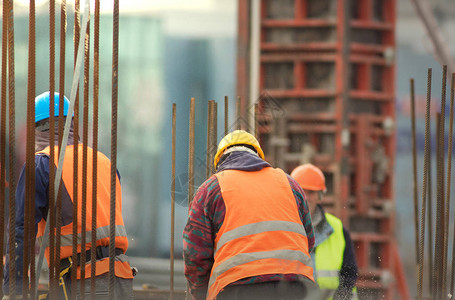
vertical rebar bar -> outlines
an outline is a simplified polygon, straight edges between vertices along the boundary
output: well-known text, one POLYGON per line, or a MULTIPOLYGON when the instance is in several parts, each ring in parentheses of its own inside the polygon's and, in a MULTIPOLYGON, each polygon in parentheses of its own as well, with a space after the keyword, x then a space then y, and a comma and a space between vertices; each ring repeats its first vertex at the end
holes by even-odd
MULTIPOLYGON (((440 143, 441 127, 441 115, 438 111, 435 116, 436 130, 436 192, 436 224, 435 245, 440 245, 441 241, 440 236, 440 220, 441 194, 441 187, 439 181, 441 177, 440 157, 442 148, 440 143)), ((440 290, 440 265, 438 256, 440 253, 440 247, 436 247, 435 251, 433 275, 434 280, 433 283, 433 292, 432 296, 434 300, 439 299, 438 295, 440 290)))
MULTIPOLYGON (((62 145, 63 134, 64 130, 64 120, 63 116, 64 108, 64 104, 65 72, 65 64, 66 42, 65 38, 66 36, 66 0, 62 0, 61 3, 60 30, 60 54, 59 85, 59 116, 58 120, 59 144, 60 145, 58 153, 60 154, 61 149, 67 145, 62 145)), ((57 189, 56 221, 56 227, 55 272, 54 277, 55 283, 54 287, 58 288, 59 281, 61 250, 61 234, 62 220, 61 216, 62 210, 62 186, 61 182, 57 189)), ((52 230, 50 234, 54 234, 52 230)))
MULTIPOLYGON (((420 242, 419 249, 419 261, 423 263, 424 248, 424 240, 425 218, 426 204, 427 182, 428 158, 429 136, 430 111, 431 93, 431 84, 432 68, 428 69, 427 90, 426 112, 425 119, 425 140, 424 153, 426 154, 424 159, 423 178, 422 192, 421 219, 420 237, 419 242, 420 242)), ((418 299, 422 300, 423 275, 424 265, 425 264, 419 264, 418 281, 418 299)))
POLYGON ((97 185, 97 168, 98 146, 98 130, 99 98, 99 40, 100 36, 99 32, 100 24, 100 0, 95 0, 94 38, 94 56, 93 79, 93 168, 93 172, 92 176, 93 180, 92 191, 92 207, 91 250, 91 283, 90 292, 91 300, 96 300, 95 290, 96 292, 96 241, 97 237, 96 233, 97 203, 97 185))
MULTIPOLYGON (((78 190, 79 182, 78 184, 79 156, 78 138, 79 130, 79 87, 76 93, 74 111, 73 125, 74 135, 75 133, 74 142, 73 169, 73 199, 77 199, 73 202, 73 208, 72 212, 73 216, 73 220, 77 220, 79 207, 78 202, 78 190)), ((77 50, 79 46, 80 38, 80 1, 76 0, 74 6, 74 68, 76 68, 77 54, 77 50)), ((72 234, 72 261, 77 263, 78 227, 77 222, 73 222, 72 234)), ((77 278, 77 268, 71 268, 71 299, 76 300, 77 286, 78 283, 77 278)))
POLYGON ((412 140, 413 174, 413 189, 414 211, 415 238, 416 260, 416 266, 418 269, 419 262, 418 258, 419 240, 419 232, 418 211, 419 213, 418 204, 418 196, 417 173, 417 157, 416 140, 415 109, 415 94, 414 79, 410 79, 410 90, 411 112, 411 118, 412 140))
POLYGON ((228 96, 225 96, 224 107, 224 135, 227 135, 229 130, 229 126, 228 122, 229 118, 228 114, 229 110, 229 101, 228 96))
MULTIPOLYGON (((444 299, 447 295, 447 262, 448 246, 449 232, 450 204, 451 182, 451 162, 452 158, 453 126, 453 115, 454 103, 453 92, 454 94, 453 85, 453 77, 452 75, 451 90, 450 98, 449 125, 448 146, 447 169, 446 199, 445 203, 444 214, 444 224, 443 247, 443 257, 442 280, 442 296, 444 299)), ((444 84, 445 87, 445 81, 444 84)))
POLYGON ((217 102, 215 100, 213 103, 213 127, 212 136, 211 155, 211 165, 210 163, 211 170, 211 174, 209 175, 213 175, 216 171, 213 162, 214 157, 216 153, 217 145, 217 135, 218 125, 217 127, 218 121, 216 120, 218 120, 217 116, 218 116, 217 102))
POLYGON ((255 103, 254 106, 254 134, 257 139, 259 139, 259 122, 258 118, 259 114, 259 103, 255 103))
POLYGON ((209 100, 208 102, 207 111, 207 139, 206 160, 206 178, 208 178, 211 176, 211 172, 212 168, 211 169, 212 148, 211 150, 212 145, 212 141, 213 133, 212 134, 213 126, 213 122, 212 124, 213 118, 213 100, 209 100))
POLYGON ((174 250, 175 228, 175 183, 176 177, 175 179, 176 145, 176 105, 177 104, 173 103, 172 110, 172 156, 171 160, 172 170, 171 178, 172 182, 171 187, 171 231, 170 252, 170 300, 174 300, 174 250))
POLYGON ((438 223, 437 230, 437 238, 438 242, 436 243, 438 251, 435 261, 437 265, 437 288, 436 293, 439 300, 442 296, 445 277, 443 273, 444 269, 443 265, 444 263, 444 247, 443 249, 444 241, 444 235, 445 225, 444 217, 445 213, 444 204, 445 188, 444 159, 445 151, 444 153, 445 135, 445 115, 446 93, 447 70, 447 66, 443 65, 443 67, 441 97, 441 111, 439 123, 440 128, 439 137, 438 167, 439 171, 438 184, 439 192, 438 190, 437 212, 439 217, 437 219, 438 223))
POLYGON ((236 129, 240 130, 241 128, 242 130, 241 125, 241 97, 239 96, 237 97, 236 106, 236 124, 237 122, 236 129))
POLYGON ((109 298, 115 299, 115 222, 116 210, 115 212, 116 198, 116 189, 117 141, 117 127, 118 105, 118 60, 119 38, 119 0, 114 0, 113 19, 113 43, 112 76, 112 118, 111 151, 111 187, 110 222, 109 259, 110 257, 109 266, 109 298))
POLYGON ((29 219, 25 219, 28 233, 27 237, 29 240, 26 248, 24 242, 24 251, 27 255, 24 255, 23 278, 23 287, 25 281, 25 289, 23 289, 23 298, 27 297, 28 292, 30 292, 30 298, 35 300, 35 256, 34 252, 35 246, 35 186, 35 109, 34 101, 35 93, 35 19, 35 0, 30 0, 29 11, 29 43, 28 62, 27 117, 27 127, 26 162, 28 174, 26 172, 26 182, 28 194, 24 197, 27 204, 29 219), (28 268, 30 268, 30 289, 29 291, 28 268))
POLYGON ((83 128, 82 169, 82 199, 81 206, 82 204, 81 217, 81 248, 80 263, 81 277, 80 288, 81 292, 80 295, 82 300, 85 300, 85 273, 86 257, 85 253, 86 245, 87 223, 87 184, 88 162, 88 139, 89 107, 89 95, 90 55, 90 21, 88 21, 85 33, 81 33, 84 35, 84 79, 83 120, 83 128))
MULTIPOLYGON (((0 257, 3 258, 4 254, 4 247, 5 217, 5 202, 6 170, 5 172, 6 164, 6 122, 7 116, 6 112, 7 108, 6 101, 7 103, 7 48, 8 44, 7 40, 8 18, 8 9, 9 1, 3 1, 2 6, 2 14, 3 18, 2 23, 2 36, 1 80, 1 106, 0 115, 1 113, 0 122, 0 156, 0 219, 0 239, 0 257)), ((3 277, 4 263, 2 258, 0 265, 1 266, 0 273, 0 282, 3 282, 3 277)), ((3 295, 3 284, 0 284, 0 295, 3 295)))
MULTIPOLYGON (((453 296, 455 293, 455 286, 454 288, 455 282, 455 265, 453 262, 455 262, 455 221, 454 224, 453 239, 452 252, 452 265, 450 281, 450 294, 453 296)), ((455 73, 452 74, 451 89, 451 104, 454 100, 455 78, 455 73)), ((451 111, 451 115, 453 113, 452 109, 451 111)))
POLYGON ((15 297, 16 293, 16 270, 15 255, 16 257, 15 246, 16 242, 15 237, 15 212, 16 214, 15 199, 16 182, 15 167, 16 163, 15 154, 15 145, 16 141, 15 136, 15 80, 14 31, 14 0, 8 0, 7 18, 8 24, 8 84, 9 124, 9 206, 9 273, 10 275, 9 280, 10 296, 15 297))
POLYGON ((195 132, 195 98, 193 97, 190 101, 190 105, 189 128, 189 154, 188 177, 188 202, 190 208, 192 200, 194 191, 194 154, 195 132))
MULTIPOLYGON (((49 136, 50 154, 49 163, 49 188, 49 218, 47 221, 49 224, 50 232, 55 232, 55 188, 53 183, 55 179, 56 172, 55 165, 55 118, 54 119, 55 111, 55 35, 55 0, 50 0, 49 3, 49 28, 50 42, 49 46, 50 50, 49 63, 49 89, 50 93, 49 100, 49 132, 51 133, 49 136)), ((54 263, 55 259, 55 234, 49 234, 49 293, 49 298, 52 300, 56 290, 55 273, 55 267, 54 263)), ((43 240, 41 247, 45 246, 45 241, 43 240)))
MULTIPOLYGON (((427 215, 428 219, 428 267, 429 287, 430 295, 434 294, 433 293, 433 235, 433 222, 432 195, 433 197, 432 190, 432 166, 431 147, 431 143, 427 151, 429 152, 423 155, 428 155, 428 167, 427 178, 428 182, 427 191, 428 191, 427 196, 427 207, 428 211, 427 215)), ((429 127, 430 135, 429 137, 431 141, 431 122, 429 127)))

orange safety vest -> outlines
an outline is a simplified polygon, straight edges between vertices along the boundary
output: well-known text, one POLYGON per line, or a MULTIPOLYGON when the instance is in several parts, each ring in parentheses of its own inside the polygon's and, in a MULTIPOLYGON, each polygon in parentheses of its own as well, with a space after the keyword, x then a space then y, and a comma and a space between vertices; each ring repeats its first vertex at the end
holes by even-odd
POLYGON ((209 282, 207 299, 215 299, 219 292, 226 286, 243 278, 269 274, 299 274, 305 276, 314 282, 312 264, 308 249, 308 241, 304 227, 300 218, 295 198, 286 175, 282 170, 268 167, 261 170, 253 172, 233 170, 227 170, 215 174, 219 183, 226 208, 224 221, 215 239, 214 259, 209 282))
MULTIPOLYGON (((97 152, 97 187, 96 246, 109 246, 110 226, 110 161, 103 153, 97 152)), ((84 252, 91 249, 92 191, 92 183, 93 149, 87 146, 87 173, 86 188, 87 192, 86 197, 86 243, 85 250, 81 252, 82 202, 82 167, 78 167, 78 196, 77 203, 78 207, 77 222, 78 241, 77 250, 78 253, 84 252)), ((115 247, 123 250, 123 254, 116 256, 115 267, 115 276, 123 278, 133 278, 131 268, 125 253, 128 247, 128 242, 121 209, 121 188, 118 176, 116 182, 116 211, 115 230, 116 234, 115 243, 115 247)), ((74 204, 73 193, 73 167, 74 145, 69 145, 66 148, 62 171, 62 182, 74 204)), ((72 256, 73 242, 73 222, 61 227, 61 245, 60 249, 61 253, 60 260, 72 256)), ((109 258, 104 258, 96 261, 96 276, 109 272, 109 258)), ((39 240, 43 237, 46 222, 43 218, 38 225, 38 231, 37 236, 39 240)), ((89 260, 85 266, 85 278, 89 278, 91 273, 91 265, 89 260)), ((78 162, 82 162, 83 148, 83 144, 78 144, 78 162)), ((43 150, 36 153, 36 155, 44 155, 49 156, 50 148, 48 147, 43 150)), ((47 245, 45 250, 45 254, 48 262, 50 261, 49 256, 49 246, 47 245)), ((63 207, 62 210, 70 210, 72 215, 72 207, 63 207)), ((55 165, 58 165, 58 155, 55 155, 55 165)), ((78 266, 78 279, 80 279, 80 266, 78 266)), ((58 153, 58 146, 55 146, 55 153, 58 153)), ((49 241, 42 241, 47 244, 49 241)))

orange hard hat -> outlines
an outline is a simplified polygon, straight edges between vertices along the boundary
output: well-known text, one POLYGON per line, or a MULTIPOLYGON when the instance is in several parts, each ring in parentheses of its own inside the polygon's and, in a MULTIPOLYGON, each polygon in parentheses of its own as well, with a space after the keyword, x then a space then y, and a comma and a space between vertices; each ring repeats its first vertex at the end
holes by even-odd
POLYGON ((326 192, 325 178, 323 173, 320 169, 315 166, 311 164, 307 163, 299 166, 294 169, 290 175, 299 183, 302 189, 314 191, 319 191, 326 192))

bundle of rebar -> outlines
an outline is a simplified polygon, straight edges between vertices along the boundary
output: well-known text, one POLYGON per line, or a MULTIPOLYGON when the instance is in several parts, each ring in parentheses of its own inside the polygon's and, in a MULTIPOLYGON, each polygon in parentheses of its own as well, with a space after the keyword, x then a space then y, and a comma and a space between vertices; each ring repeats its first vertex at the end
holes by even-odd
MULTIPOLYGON (((431 99, 432 69, 428 69, 425 120, 425 132, 422 189, 420 207, 417 198, 418 189, 417 178, 418 170, 417 166, 416 125, 414 80, 411 78, 411 116, 413 159, 414 217, 416 246, 417 283, 418 299, 450 299, 454 293, 454 280, 455 266, 453 262, 455 258, 455 249, 452 254, 452 260, 448 260, 449 229, 450 209, 453 130, 455 72, 451 77, 451 84, 448 137, 447 162, 445 164, 445 130, 447 71, 447 66, 443 66, 441 90, 441 110, 435 115, 436 131, 436 149, 435 153, 436 165, 436 216, 433 215, 431 189, 432 185, 431 174, 431 162, 432 158, 430 126, 431 120, 431 99), (428 297, 424 296, 424 271, 428 279, 428 297), (428 255, 425 261, 425 242, 426 238, 428 246, 428 255), (436 226, 433 232, 433 219, 436 219, 436 226), (448 274, 450 265, 452 267, 450 280, 448 274), (425 272, 425 265, 429 265, 427 271, 425 272), (420 223, 418 218, 420 212, 420 223)), ((455 246, 455 234, 452 240, 455 246)))

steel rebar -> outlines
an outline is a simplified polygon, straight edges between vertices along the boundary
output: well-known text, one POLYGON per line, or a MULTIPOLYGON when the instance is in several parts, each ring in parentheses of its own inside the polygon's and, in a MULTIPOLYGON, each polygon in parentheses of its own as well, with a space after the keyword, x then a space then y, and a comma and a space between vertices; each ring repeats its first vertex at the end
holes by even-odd
MULTIPOLYGON (((82 165, 82 199, 81 206, 82 204, 81 217, 81 253, 80 258, 81 279, 87 278, 85 276, 86 255, 83 255, 86 248, 87 220, 87 184, 88 162, 88 139, 89 107, 89 85, 90 63, 90 20, 87 24, 86 32, 84 33, 84 77, 83 122, 83 132, 82 165)), ((85 280, 81 280, 80 284, 81 284, 80 290, 85 291, 85 280)), ((81 292, 81 299, 85 300, 85 293, 86 292, 81 292)))
POLYGON ((259 103, 255 103, 254 106, 254 134, 257 139, 259 139, 259 122, 258 118, 259 114, 259 103))
MULTIPOLYGON (((441 187, 440 183, 441 173, 441 149, 443 149, 441 146, 441 137, 440 139, 441 131, 441 115, 438 111, 435 116, 436 130, 436 179, 437 177, 436 186, 436 224, 435 245, 440 245, 441 241, 440 236, 440 218, 441 196, 441 187)), ((433 292, 432 296, 434 300, 439 299, 440 283, 440 262, 438 256, 440 252, 441 247, 436 247, 435 251, 433 275, 434 279, 433 284, 433 292)))
POLYGON ((97 168, 98 146, 98 131, 99 99, 99 45, 100 31, 99 33, 100 25, 100 0, 95 0, 94 38, 94 56, 93 79, 93 168, 92 166, 93 173, 92 178, 94 178, 92 188, 92 207, 91 250, 91 280, 90 295, 92 300, 96 299, 95 295, 96 287, 96 241, 97 237, 96 233, 97 203, 97 185, 97 168))
POLYGON ((9 285, 9 294, 14 299, 16 292, 16 270, 15 255, 16 257, 15 246, 16 242, 15 237, 15 212, 16 214, 15 199, 16 182, 15 167, 16 163, 15 154, 15 145, 16 141, 15 136, 15 80, 14 37, 14 0, 8 0, 7 16, 8 26, 8 88, 9 116, 9 192, 9 270, 10 278, 9 285))
MULTIPOLYGON (((454 106, 454 98, 453 81, 454 77, 452 75, 451 90, 450 100, 449 123, 448 149, 447 166, 447 174, 446 195, 446 199, 443 212, 444 216, 444 224, 443 247, 443 251, 442 286, 442 298, 446 297, 447 293, 447 262, 448 246, 449 232, 450 204, 451 182, 451 172, 452 150, 453 134, 454 112, 453 114, 454 106)), ((446 83, 444 81, 444 86, 446 83)), ((445 100, 445 94, 444 97, 445 100)))
POLYGON ((237 97, 236 106, 236 124, 237 122, 236 129, 240 130, 241 128, 242 130, 241 125, 241 97, 239 96, 237 97))
MULTIPOLYGON (((79 160, 78 133, 79 133, 79 88, 77 89, 75 100, 75 105, 73 123, 73 129, 76 136, 74 143, 73 170, 73 199, 77 200, 73 202, 73 220, 77 220, 79 212, 78 198, 79 182, 78 184, 79 160)), ((76 0, 74 6, 74 68, 76 68, 77 55, 80 39, 80 1, 76 0)), ((73 222, 72 239, 72 261, 77 263, 78 227, 77 222, 73 222)), ((76 300, 77 288, 78 281, 77 280, 77 268, 71 268, 71 299, 76 300)))
MULTIPOLYGON (((426 203, 427 181, 428 159, 428 155, 425 155, 424 162, 423 174, 422 197, 422 202, 421 221, 420 236, 419 243, 420 241, 419 250, 419 261, 423 262, 424 248, 424 239, 425 219, 426 203)), ((431 91, 431 84, 432 68, 428 69, 427 90, 426 112, 425 119, 425 140, 424 153, 428 154, 427 150, 429 146, 429 133, 430 113, 431 91)), ((419 264, 418 281, 418 299, 422 300, 423 275, 424 265, 423 263, 419 264)))
MULTIPOLYGON (((427 207, 428 213, 427 211, 428 223, 428 267, 429 287, 430 295, 434 294, 433 293, 433 235, 433 222, 432 195, 433 197, 432 190, 432 166, 431 147, 431 143, 429 147, 426 152, 429 152, 423 155, 428 155, 428 167, 427 178, 428 182, 427 191, 428 191, 427 196, 427 207)), ((429 137, 431 141, 431 122, 429 125, 430 136, 429 137)))
POLYGON ((188 175, 188 204, 190 209, 194 191, 194 154, 195 132, 195 98, 191 98, 190 103, 189 129, 189 152, 188 175))
POLYGON ((171 182, 171 229, 170 252, 170 300, 174 300, 174 250, 175 228, 175 179, 176 181, 175 174, 176 152, 176 105, 177 104, 173 103, 172 110, 172 156, 171 161, 172 167, 171 182))
POLYGON ((23 291, 22 295, 25 299, 30 293, 30 298, 35 299, 35 257, 34 253, 35 245, 35 183, 35 107, 34 103, 35 91, 35 29, 35 0, 30 0, 29 11, 29 36, 28 67, 27 110, 27 131, 26 154, 26 193, 25 197, 28 218, 25 218, 26 234, 26 238, 24 242, 23 291), (30 286, 28 275, 30 269, 30 286))
POLYGON ((215 173, 216 171, 213 162, 214 157, 215 157, 217 146, 217 132, 218 128, 217 123, 218 125, 218 120, 217 116, 218 116, 217 102, 215 100, 213 103, 213 126, 212 137, 211 156, 211 165, 210 163, 211 171, 211 175, 215 173))
POLYGON ((113 48, 112 71, 112 119, 111 150, 111 187, 110 220, 109 260, 109 298, 115 299, 115 237, 115 221, 116 213, 115 209, 116 201, 116 185, 117 153, 117 128, 118 106, 118 60, 119 38, 119 0, 114 0, 113 19, 113 48))
POLYGON ((229 101, 228 96, 225 96, 224 101, 224 135, 227 135, 229 130, 228 119, 229 121, 228 111, 229 113, 229 101))
MULTIPOLYGON (((450 294, 453 296, 455 293, 455 264, 453 264, 454 261, 455 263, 455 221, 454 223, 453 240, 452 251, 452 265, 450 281, 450 294)), ((455 73, 452 74, 451 89, 451 102, 455 101, 454 100, 455 78, 455 73)), ((453 111, 450 112, 453 113, 453 111)))
POLYGON ((208 178, 211 176, 211 172, 212 168, 211 165, 212 151, 211 146, 212 148, 213 128, 213 100, 209 100, 208 102, 207 109, 207 139, 206 160, 206 178, 208 178))
POLYGON ((413 189, 414 211, 415 238, 416 260, 416 268, 418 268, 419 262, 418 256, 419 242, 419 232, 418 211, 419 213, 418 206, 418 195, 417 172, 417 157, 416 140, 415 109, 415 94, 414 79, 410 79, 410 90, 411 112, 411 118, 412 140, 413 174, 413 189))
MULTIPOLYGON (((3 1, 2 10, 2 14, 3 18, 2 23, 2 55, 1 62, 1 95, 0 126, 0 169, 0 232, 5 233, 5 202, 6 200, 5 196, 6 176, 5 166, 6 168, 6 124, 7 116, 6 112, 7 108, 6 104, 7 100, 7 48, 8 44, 7 40, 8 18, 8 7, 9 1, 3 1)), ((0 234, 0 257, 4 257, 4 234, 0 234)), ((3 284, 0 284, 0 295, 3 295, 3 284)), ((3 272, 0 272, 0 282, 3 282, 3 272)), ((3 258, 0 263, 1 269, 4 270, 3 258)))

